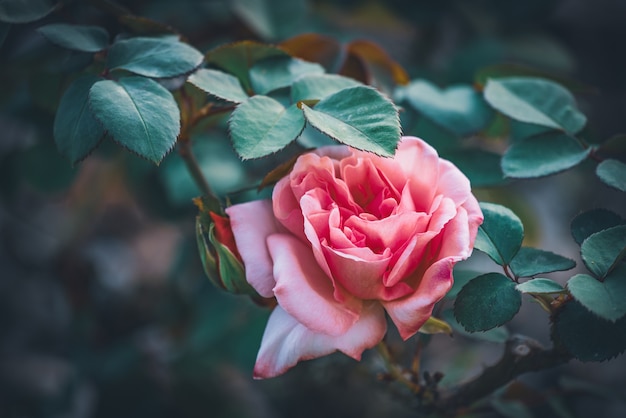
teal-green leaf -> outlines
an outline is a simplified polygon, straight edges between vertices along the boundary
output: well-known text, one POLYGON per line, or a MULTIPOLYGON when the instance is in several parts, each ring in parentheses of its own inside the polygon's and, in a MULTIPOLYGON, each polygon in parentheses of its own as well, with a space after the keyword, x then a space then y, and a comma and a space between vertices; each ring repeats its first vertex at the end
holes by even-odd
POLYGON ((314 63, 291 57, 271 57, 260 61, 251 67, 249 75, 252 87, 255 93, 260 94, 265 94, 277 89, 290 86, 299 78, 308 75, 319 75, 324 74, 325 70, 321 65, 314 63))
POLYGON ((469 85, 461 85, 451 86, 443 90, 425 80, 417 80, 405 87, 400 88, 404 90, 401 95, 413 108, 443 128, 459 136, 465 136, 484 129, 494 116, 492 109, 488 106, 483 97, 469 85))
POLYGON ((493 108, 510 117, 520 121, 544 126, 574 134, 580 131, 586 123, 586 116, 576 109, 575 99, 569 91, 557 83, 544 79, 532 77, 508 77, 510 78, 489 79, 484 91, 485 98, 493 108))
POLYGON ((208 69, 199 69, 188 77, 188 81, 200 89, 216 97, 235 103, 241 103, 248 99, 248 96, 243 89, 238 79, 234 76, 218 70, 208 69))
POLYGON ((525 138, 515 142, 511 145, 502 158, 502 168, 505 176, 515 178, 530 178, 551 175, 572 168, 584 160, 590 153, 591 149, 583 147, 575 138, 559 132, 552 132, 546 134, 525 138))
POLYGON ((144 158, 158 164, 162 159, 175 145, 180 129, 180 113, 175 100, 170 92, 153 80, 142 77, 133 76, 121 78, 117 81, 111 80, 100 81, 94 84, 90 90, 89 99, 90 106, 95 116, 102 124, 116 142, 144 158))
POLYGON ((521 247, 510 263, 510 268, 517 277, 531 277, 539 274, 560 271, 570 270, 576 266, 575 261, 548 251, 529 247, 521 247))
POLYGON ((501 155, 480 149, 463 149, 442 153, 442 158, 448 159, 458 167, 470 180, 472 187, 489 187, 503 184, 506 180, 504 178, 501 166, 501 155))
POLYGON ((453 330, 454 334, 462 335, 462 336, 476 340, 486 341, 496 343, 502 343, 506 342, 509 336, 509 330, 504 326, 495 327, 485 331, 473 332, 469 332, 456 320, 452 309, 446 309, 441 314, 441 318, 449 324, 453 330))
POLYGON ((306 119, 314 127, 334 139, 352 147, 389 157, 393 156, 401 135, 401 131, 397 109, 392 102, 372 87, 358 86, 341 90, 317 103, 313 109, 303 104, 302 108, 306 119))
POLYGON ((204 56, 197 50, 185 43, 166 38, 136 37, 115 42, 111 47, 107 56, 107 66, 111 71, 124 70, 147 77, 160 78, 169 78, 189 73, 201 65, 204 56))
POLYGON ((53 128, 53 133, 58 150, 74 164, 86 157, 98 144, 105 134, 105 130, 94 116, 89 106, 88 96, 92 85, 102 79, 93 75, 85 75, 75 80, 64 93, 59 104, 55 117, 53 128))
POLYGON ((626 192, 626 164, 614 159, 608 159, 603 161, 597 166, 596 173, 599 178, 606 184, 618 190, 626 192))
POLYGON ((626 275, 623 274, 625 269, 616 269, 602 282, 587 274, 578 274, 569 279, 567 283, 567 288, 574 298, 592 312, 601 317, 613 322, 626 315, 626 275))
POLYGON ((605 361, 617 356, 626 350, 626 316, 614 322, 603 319, 592 313, 574 299, 564 305, 556 315, 554 323, 554 333, 557 340, 577 359, 584 362, 595 361, 605 361))
POLYGON ((468 332, 484 331, 502 325, 512 319, 519 310, 521 305, 521 293, 516 290, 515 283, 500 273, 487 273, 472 280, 464 286, 457 296, 454 306, 454 314, 456 318, 468 332))
POLYGON ((208 52, 205 58, 207 63, 214 65, 237 77, 246 91, 250 90, 251 86, 249 76, 249 69, 257 62, 268 57, 281 56, 288 56, 287 52, 275 46, 252 41, 242 41, 234 43, 222 45, 208 52))
POLYGON ((57 7, 54 3, 48 0, 2 0, 0 3, 0 21, 4 22, 21 24, 36 21, 46 16, 53 11, 57 7))
POLYGON ((626 223, 619 215, 607 209, 601 208, 597 208, 577 215, 572 221, 570 229, 573 237, 580 246, 586 238, 595 233, 606 229, 626 223))
POLYGON ((460 269, 455 267, 453 274, 454 282, 452 287, 445 297, 447 299, 454 299, 458 294, 463 287, 471 280, 482 274, 478 271, 470 270, 466 270, 460 269))
POLYGON ((519 218, 509 209, 500 205, 491 203, 481 202, 480 206, 484 216, 484 222, 479 228, 475 243, 475 248, 485 253, 499 265, 504 265, 509 263, 520 249, 524 234, 523 230, 523 226, 519 218))
POLYGON ((96 26, 86 25, 58 24, 50 24, 38 28, 37 31, 51 42, 67 49, 85 52, 97 52, 107 48, 109 41, 109 34, 104 28, 96 26))
POLYGON ((257 95, 238 106, 233 112, 229 121, 229 129, 234 148, 243 159, 258 158, 280 150, 297 138, 303 130, 305 123, 301 110, 295 105, 286 108, 277 101, 267 96, 257 95))
POLYGON ((306 75, 294 82, 291 88, 291 98, 294 103, 304 100, 321 100, 345 88, 355 87, 363 84, 353 79, 335 74, 324 74, 322 75, 306 75))
POLYGON ((564 293, 565 289, 558 283, 550 279, 544 278, 536 278, 527 281, 516 286, 517 290, 523 293, 546 294, 560 293, 564 293))
POLYGON ((617 264, 621 262, 626 255, 626 225, 619 225, 595 233, 586 238, 581 245, 581 253, 582 259, 586 266, 596 277, 601 279, 605 277, 617 264))

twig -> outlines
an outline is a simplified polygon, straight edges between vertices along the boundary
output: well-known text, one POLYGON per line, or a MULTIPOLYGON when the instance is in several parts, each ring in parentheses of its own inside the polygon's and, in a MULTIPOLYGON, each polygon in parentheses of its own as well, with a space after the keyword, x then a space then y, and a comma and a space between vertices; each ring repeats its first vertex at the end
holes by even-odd
POLYGON ((446 395, 442 396, 435 406, 438 411, 455 417, 455 411, 469 406, 510 382, 518 376, 528 372, 543 370, 551 368, 567 363, 570 359, 570 354, 554 349, 545 349, 536 341, 526 336, 516 335, 507 341, 503 356, 496 364, 485 369, 481 375, 457 388, 446 395))

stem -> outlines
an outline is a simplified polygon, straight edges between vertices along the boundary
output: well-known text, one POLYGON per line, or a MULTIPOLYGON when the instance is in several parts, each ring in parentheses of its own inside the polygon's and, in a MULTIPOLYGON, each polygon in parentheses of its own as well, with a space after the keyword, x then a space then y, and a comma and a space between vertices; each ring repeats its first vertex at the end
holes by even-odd
POLYGON ((208 198, 208 209, 213 212, 219 214, 223 213, 221 204, 218 198, 213 191, 200 168, 197 160, 191 149, 191 141, 187 138, 180 137, 178 144, 178 150, 186 165, 188 170, 196 184, 204 196, 208 198))
POLYGON ((528 337, 517 335, 507 341, 502 358, 496 364, 485 369, 482 374, 443 397, 437 403, 436 408, 442 412, 454 415, 454 411, 467 407, 505 385, 521 374, 547 369, 566 363, 570 360, 570 355, 555 349, 546 350, 536 341, 528 337))
POLYGON ((390 351, 384 340, 377 345, 377 349, 383 360, 386 368, 390 376, 395 380, 403 384, 409 388, 412 392, 418 394, 421 390, 421 386, 415 383, 406 377, 404 375, 400 369, 395 363, 392 358, 390 351))

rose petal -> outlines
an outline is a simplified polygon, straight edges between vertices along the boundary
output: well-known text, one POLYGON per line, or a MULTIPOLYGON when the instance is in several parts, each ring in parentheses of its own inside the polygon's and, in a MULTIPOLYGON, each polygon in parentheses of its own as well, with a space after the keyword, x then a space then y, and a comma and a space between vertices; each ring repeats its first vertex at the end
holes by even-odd
POLYGON ((258 200, 227 207, 226 212, 230 218, 232 229, 238 249, 244 264, 247 281, 260 295, 267 298, 273 296, 274 279, 272 261, 265 241, 269 235, 279 232, 283 232, 284 228, 276 221, 272 209, 272 203, 268 200, 258 200))
POLYGON ((386 331, 386 323, 384 313, 379 304, 370 304, 364 308, 358 321, 341 336, 331 336, 309 330, 279 306, 275 308, 270 317, 264 333, 254 370, 254 378, 258 379, 275 377, 285 372, 299 361, 317 358, 334 352, 338 350, 359 361, 363 351, 372 347, 381 341, 386 331))
POLYGON ((401 299, 385 302, 381 302, 396 326, 402 338, 406 340, 415 334, 431 315, 434 306, 448 291, 452 285, 452 270, 454 265, 454 261, 451 257, 437 261, 429 267, 423 276, 418 289, 413 294, 401 299))
POLYGON ((471 188, 469 180, 454 164, 446 160, 439 160, 439 177, 437 182, 436 193, 443 195, 451 199, 459 206, 465 202, 468 198, 473 197, 471 193, 471 188))
POLYGON ((354 298, 350 298, 344 303, 337 302, 334 297, 334 287, 332 281, 318 265, 310 248, 293 236, 284 234, 277 234, 268 237, 267 243, 274 265, 274 275, 276 282, 274 293, 280 306, 298 321, 310 330, 336 336, 345 333, 358 319, 362 306, 362 302, 354 298))

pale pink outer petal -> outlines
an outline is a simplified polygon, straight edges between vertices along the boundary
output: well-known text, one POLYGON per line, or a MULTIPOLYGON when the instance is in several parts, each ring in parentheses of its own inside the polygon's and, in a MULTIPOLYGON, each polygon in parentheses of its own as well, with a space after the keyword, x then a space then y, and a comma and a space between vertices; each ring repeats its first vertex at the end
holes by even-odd
POLYGON ((267 237, 267 243, 274 265, 273 271, 276 282, 274 293, 280 306, 300 323, 313 332, 318 332, 334 336, 342 335, 357 322, 362 306, 362 301, 352 298, 349 303, 338 303, 333 296, 334 289, 331 280, 319 266, 316 261, 310 248, 292 235, 282 234, 276 234, 267 237))
POLYGON ((439 252, 440 259, 432 264, 424 273, 415 292, 411 295, 404 298, 382 303, 386 310, 399 331, 402 338, 406 340, 417 332, 431 314, 435 303, 439 301, 449 290, 453 283, 452 272, 455 263, 468 257, 472 251, 471 235, 468 224, 468 216, 464 208, 460 207, 455 218, 450 221, 445 227, 441 239, 442 246, 439 252))
POLYGON ((273 273, 273 264, 267 247, 266 240, 269 235, 286 231, 275 219, 272 209, 272 204, 270 200, 257 200, 227 207, 225 212, 229 215, 236 244, 244 264, 247 282, 263 297, 272 297, 275 284, 273 273))
POLYGON ((331 336, 311 331, 291 316, 278 305, 271 314, 264 333, 254 369, 254 378, 259 379, 275 377, 285 372, 301 360, 309 360, 330 354, 338 350, 358 361, 364 350, 371 348, 381 341, 386 331, 386 322, 383 310, 379 304, 372 303, 365 306, 358 321, 341 336, 331 336))

